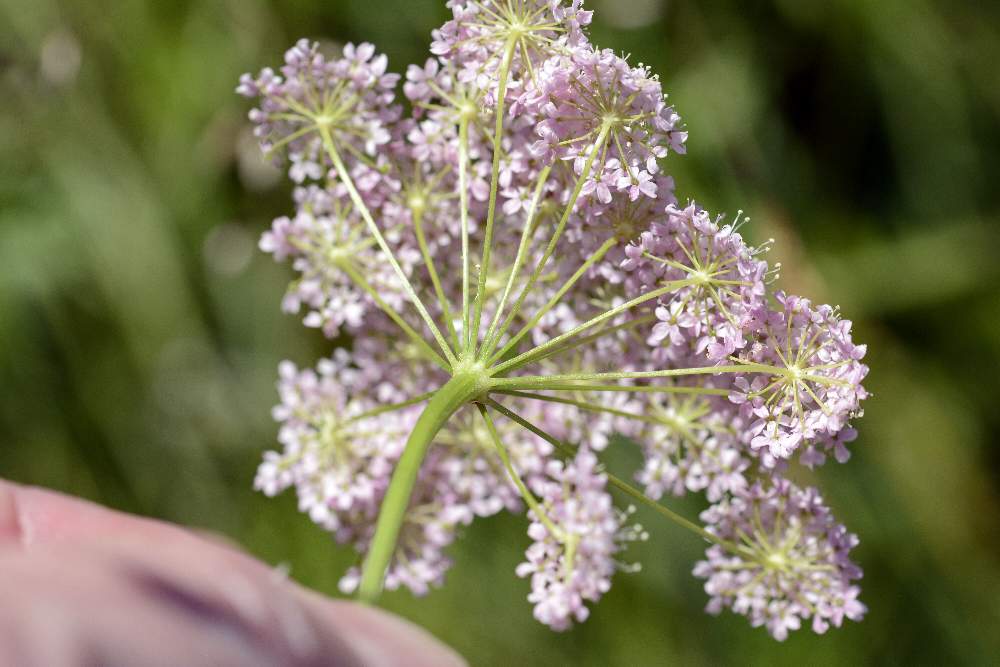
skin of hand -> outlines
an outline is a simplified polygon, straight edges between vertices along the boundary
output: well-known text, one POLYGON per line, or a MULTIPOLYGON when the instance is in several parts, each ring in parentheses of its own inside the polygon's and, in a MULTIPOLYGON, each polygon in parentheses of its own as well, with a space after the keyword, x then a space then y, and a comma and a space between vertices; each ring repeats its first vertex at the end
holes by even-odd
POLYGON ((414 625, 377 609, 347 601, 329 599, 300 587, 266 565, 217 540, 168 524, 121 513, 43 489, 21 486, 0 480, 0 664, 25 667, 142 666, 275 666, 452 667, 466 664, 457 654, 414 625))

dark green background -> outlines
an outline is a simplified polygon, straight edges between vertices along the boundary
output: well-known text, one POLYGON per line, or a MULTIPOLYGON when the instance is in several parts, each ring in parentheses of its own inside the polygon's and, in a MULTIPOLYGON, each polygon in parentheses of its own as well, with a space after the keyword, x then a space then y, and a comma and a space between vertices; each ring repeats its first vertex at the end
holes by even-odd
MULTIPOLYGON (((748 211, 752 239, 774 238, 786 288, 840 304, 869 348, 871 398, 852 462, 816 474, 837 514, 860 536, 868 619, 818 637, 805 630, 780 645, 732 614, 714 620, 700 611, 707 598, 689 572, 702 547, 691 535, 641 512, 654 537, 632 553, 646 567, 640 575, 622 575, 587 623, 568 634, 553 634, 531 619, 526 582, 512 575, 526 543, 521 520, 508 517, 476 525, 460 543, 447 587, 422 600, 391 594, 385 605, 424 625, 478 664, 855 664, 992 664, 1000 655, 1000 544, 997 380, 1000 352, 999 170, 1000 164, 1000 13, 983 2, 913 0, 739 1, 707 0, 595 0, 594 40, 656 67, 690 130, 689 156, 669 159, 680 190, 718 211, 748 211)), ((377 42, 397 71, 425 58, 430 29, 446 18, 439 0, 368 0, 364 2, 229 0, 0 0, 0 475, 93 498, 111 506, 224 532, 270 563, 287 563, 296 579, 330 593, 351 556, 296 512, 293 497, 270 502, 250 490, 254 467, 277 431, 269 417, 277 362, 284 357, 309 365, 329 348, 321 337, 278 311, 288 271, 254 250, 257 237, 273 217, 289 210, 288 185, 260 165, 246 131, 247 104, 232 93, 238 74, 277 62, 297 36, 377 42)), ((678 504, 691 517, 698 505, 678 504)))

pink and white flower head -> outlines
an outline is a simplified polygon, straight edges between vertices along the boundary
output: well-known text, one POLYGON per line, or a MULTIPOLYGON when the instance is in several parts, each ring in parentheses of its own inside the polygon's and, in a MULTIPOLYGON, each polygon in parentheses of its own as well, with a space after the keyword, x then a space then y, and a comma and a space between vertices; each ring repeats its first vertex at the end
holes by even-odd
POLYGON ((646 408, 648 424, 639 438, 643 445, 645 464, 636 476, 650 498, 659 499, 664 495, 683 496, 689 493, 704 493, 709 501, 717 502, 727 495, 742 490, 748 483, 745 474, 750 466, 750 462, 732 428, 734 422, 725 419, 709 400, 694 398, 651 402, 646 408))
POLYGON ((682 128, 678 114, 667 103, 659 81, 645 66, 634 67, 611 51, 576 48, 568 54, 549 59, 540 70, 536 86, 526 92, 525 106, 538 114, 541 119, 535 128, 539 138, 532 146, 533 153, 542 159, 571 161, 578 175, 589 169, 591 176, 586 190, 594 191, 600 200, 607 201, 612 188, 634 201, 640 197, 657 198, 657 187, 654 179, 660 170, 658 160, 667 156, 669 152, 683 153, 687 134, 682 128))
POLYGON ((461 70, 460 78, 464 81, 475 81, 480 88, 487 89, 497 86, 496 78, 508 48, 512 73, 515 80, 532 75, 534 69, 549 56, 586 43, 585 27, 591 22, 592 12, 583 10, 581 0, 562 2, 558 0, 520 0, 514 3, 503 0, 452 0, 448 2, 454 17, 433 33, 431 52, 443 59, 456 62, 461 70))
POLYGON ((610 588, 611 578, 617 567, 616 556, 629 541, 642 538, 641 528, 623 526, 624 514, 616 510, 605 488, 607 478, 599 471, 597 457, 586 448, 581 448, 574 459, 566 464, 554 460, 547 467, 546 476, 534 485, 544 509, 545 520, 533 512, 528 534, 533 541, 526 553, 526 561, 517 567, 518 576, 531 578, 531 592, 528 598, 533 604, 535 618, 557 631, 567 630, 575 622, 582 622, 590 615, 586 602, 595 602, 610 588))
POLYGON ((748 618, 753 626, 764 626, 780 642, 810 618, 814 632, 823 633, 832 625, 839 628, 845 619, 860 621, 867 609, 857 598, 860 590, 853 582, 861 577, 861 570, 849 559, 849 552, 859 541, 835 520, 815 489, 800 489, 784 479, 776 478, 770 485, 756 484, 709 508, 701 515, 709 532, 726 543, 709 546, 705 559, 695 566, 694 575, 705 580, 705 591, 711 596, 707 611, 716 614, 727 608, 748 618))
POLYGON ((724 224, 692 203, 683 209, 670 204, 661 220, 653 222, 649 231, 642 234, 638 243, 626 249, 626 259, 621 266, 630 273, 625 282, 632 291, 639 292, 665 285, 677 285, 677 289, 660 298, 655 314, 658 322, 650 331, 648 342, 665 359, 676 360, 691 356, 719 363, 746 345, 745 336, 764 298, 767 264, 758 258, 758 253, 747 245, 733 226, 724 224))
MULTIPOLYGON (((380 292, 381 298, 400 307, 404 301, 395 278, 363 235, 364 231, 360 220, 325 190, 315 186, 301 189, 301 200, 295 218, 279 217, 273 222, 271 230, 264 233, 259 243, 261 250, 272 254, 278 262, 289 258, 299 278, 290 285, 282 304, 285 312, 296 313, 304 308, 308 311, 303 321, 307 326, 321 329, 327 337, 334 338, 344 329, 355 333, 364 325, 366 315, 374 308, 372 294, 358 290, 350 274, 362 274, 380 292)), ((410 252, 409 263, 415 259, 410 252)))
POLYGON ((685 152, 686 132, 650 69, 590 45, 585 30, 592 17, 579 0, 452 0, 452 19, 434 33, 431 58, 408 68, 402 88, 410 111, 394 103, 398 79, 370 44, 349 45, 334 59, 305 39, 288 51, 282 68, 242 77, 237 91, 258 101, 250 117, 265 153, 287 155, 295 211, 274 221, 259 246, 296 273, 282 306, 339 343, 331 355, 309 370, 285 361, 279 369, 278 448, 265 454, 254 485, 269 496, 293 488, 302 511, 360 557, 340 582, 343 590, 373 601, 383 589, 405 588, 420 596, 443 583, 452 562, 447 550, 468 525, 505 511, 528 516, 530 545, 516 574, 528 579, 535 618, 558 631, 585 620, 618 571, 638 571, 619 562, 625 544, 645 536, 615 501, 639 502, 714 543, 694 573, 705 580, 712 613, 728 606, 781 639, 808 619, 818 633, 864 614, 855 583, 861 572, 847 557, 857 540, 833 519, 816 491, 796 488, 782 476, 794 466, 847 460, 865 393, 863 354, 837 310, 771 290, 776 275, 739 231, 743 220, 728 223, 693 202, 680 206, 664 158, 685 152), (642 453, 638 488, 606 472, 597 459, 611 449, 632 446, 642 453), (701 494, 711 503, 702 528, 660 503, 687 494, 701 494))
POLYGON ((318 156, 320 140, 316 130, 317 121, 323 123, 337 139, 368 155, 375 155, 377 148, 389 142, 390 134, 387 125, 399 117, 399 109, 393 105, 395 87, 399 78, 396 74, 387 73, 387 58, 377 54, 372 44, 346 45, 341 58, 329 59, 320 51, 319 44, 303 39, 285 53, 285 64, 278 73, 267 67, 255 78, 248 74, 242 76, 236 92, 250 98, 259 98, 259 106, 248 115, 255 126, 254 131, 266 153, 285 146, 293 155, 318 156))
POLYGON ((854 344, 851 335, 851 322, 840 319, 836 309, 826 305, 813 307, 809 300, 779 292, 775 297, 781 307, 776 310, 760 309, 755 317, 755 342, 739 353, 739 359, 763 365, 763 372, 752 379, 737 378, 732 399, 740 405, 743 415, 752 421, 750 446, 756 450, 766 450, 775 458, 787 458, 803 444, 820 441, 825 448, 833 449, 841 461, 847 458, 843 444, 854 437, 841 438, 838 434, 849 431, 849 420, 859 413, 861 401, 868 395, 861 383, 869 369, 861 361, 866 352, 866 346, 854 344))

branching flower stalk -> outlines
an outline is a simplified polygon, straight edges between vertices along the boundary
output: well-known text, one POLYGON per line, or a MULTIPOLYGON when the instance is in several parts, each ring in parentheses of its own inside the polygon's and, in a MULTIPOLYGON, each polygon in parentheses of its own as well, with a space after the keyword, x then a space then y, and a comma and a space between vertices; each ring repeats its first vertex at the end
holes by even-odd
POLYGON ((268 495, 294 486, 303 511, 362 557, 340 585, 371 602, 386 588, 406 587, 418 595, 442 583, 450 562, 445 551, 466 524, 502 511, 528 512, 531 544, 517 574, 530 578, 535 618, 559 631, 585 619, 617 571, 637 571, 619 559, 628 543, 646 536, 613 501, 608 486, 706 540, 712 545, 694 573, 705 579, 711 613, 728 606, 781 639, 809 617, 816 632, 864 615, 853 581, 861 575, 847 554, 857 540, 834 521, 815 490, 795 488, 784 476, 792 464, 820 465, 830 453, 845 462, 864 391, 864 347, 855 345, 837 310, 772 290, 777 272, 737 232, 744 219, 728 225, 693 203, 679 205, 663 165, 670 154, 683 154, 686 133, 654 74, 590 43, 584 31, 592 18, 578 0, 452 0, 453 19, 434 32, 430 60, 406 71, 405 106, 394 101, 398 79, 370 44, 349 45, 334 59, 304 39, 287 52, 283 68, 242 78, 237 92, 259 101, 250 116, 265 153, 288 161, 297 215, 276 220, 260 247, 299 272, 282 305, 331 337, 347 333, 353 342, 310 370, 281 365, 280 451, 266 454, 255 484, 268 495), (645 464, 635 486, 604 471, 598 458, 616 434, 642 448, 645 464), (660 498, 702 492, 712 504, 698 523, 673 512, 660 498))

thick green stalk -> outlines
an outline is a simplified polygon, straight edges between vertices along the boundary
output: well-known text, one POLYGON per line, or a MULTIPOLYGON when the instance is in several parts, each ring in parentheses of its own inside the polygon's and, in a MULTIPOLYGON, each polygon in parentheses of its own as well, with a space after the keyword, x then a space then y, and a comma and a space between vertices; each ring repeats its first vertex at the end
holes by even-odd
POLYGON ((459 371, 433 395, 418 419, 410 435, 403 453, 394 471, 381 507, 370 549, 365 560, 359 590, 359 597, 366 601, 374 601, 381 592, 385 575, 393 556, 419 470, 436 435, 455 412, 464 405, 489 389, 490 382, 481 371, 459 371))

